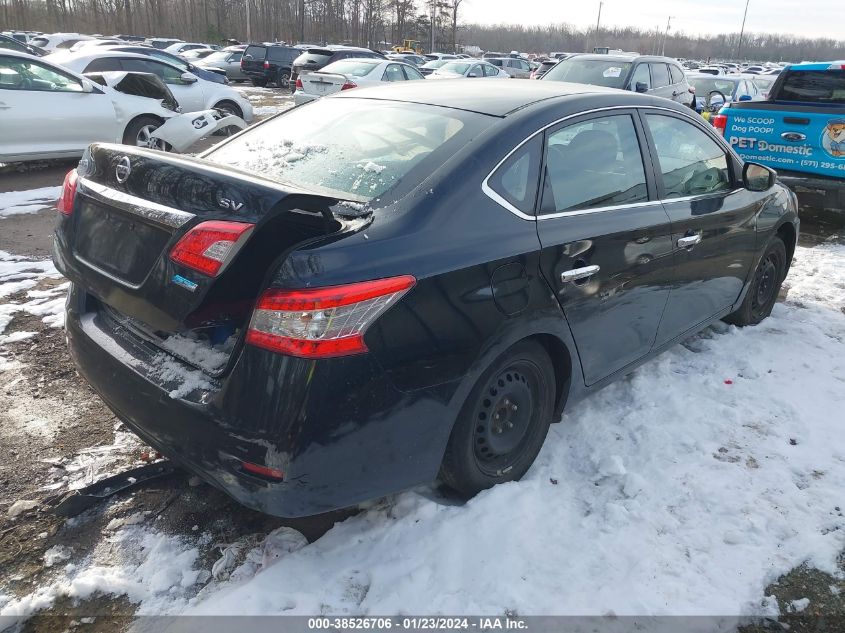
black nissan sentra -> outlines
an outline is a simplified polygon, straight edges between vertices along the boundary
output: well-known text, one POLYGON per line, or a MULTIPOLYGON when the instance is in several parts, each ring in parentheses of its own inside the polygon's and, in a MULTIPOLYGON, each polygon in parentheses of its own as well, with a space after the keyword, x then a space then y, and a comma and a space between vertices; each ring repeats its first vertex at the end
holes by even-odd
POLYGON ((193 158, 107 144, 93 144, 64 185, 55 242, 55 264, 73 282, 67 306, 67 332, 71 353, 80 371, 121 419, 146 442, 249 507, 291 518, 335 509, 438 479, 465 496, 525 474, 564 408, 718 319, 751 326, 769 315, 789 267, 799 230, 795 198, 766 167, 741 161, 707 123, 679 104, 658 98, 582 84, 478 82, 417 82, 343 93, 269 119, 193 158))

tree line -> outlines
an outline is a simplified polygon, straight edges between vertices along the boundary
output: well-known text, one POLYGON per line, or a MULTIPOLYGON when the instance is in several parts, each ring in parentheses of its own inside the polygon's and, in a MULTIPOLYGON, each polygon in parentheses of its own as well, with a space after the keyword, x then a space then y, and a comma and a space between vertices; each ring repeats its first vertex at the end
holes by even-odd
POLYGON ((486 50, 546 53, 554 51, 585 52, 598 45, 643 53, 664 53, 671 56, 698 59, 749 59, 759 61, 785 61, 845 59, 845 42, 826 38, 803 38, 787 34, 746 33, 740 42, 739 33, 694 36, 675 31, 667 36, 657 30, 622 28, 583 29, 567 24, 535 26, 462 24, 461 19, 461 0, 0 0, 0 29, 15 29, 157 36, 221 43, 228 39, 312 43, 343 43, 381 49, 408 39, 419 41, 424 49, 450 52, 471 45, 486 50))

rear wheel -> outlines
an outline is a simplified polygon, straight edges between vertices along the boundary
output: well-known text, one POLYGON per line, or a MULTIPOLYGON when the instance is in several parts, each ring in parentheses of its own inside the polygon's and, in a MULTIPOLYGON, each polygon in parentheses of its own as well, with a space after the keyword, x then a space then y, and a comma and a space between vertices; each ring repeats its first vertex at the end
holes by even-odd
POLYGON ((546 436, 554 409, 555 379, 553 366, 545 350, 536 342, 526 341, 516 345, 499 357, 477 382, 464 404, 452 432, 440 470, 440 479, 447 485, 463 495, 469 497, 498 483, 520 479, 527 471, 536 457, 546 436))
POLYGON ((786 249, 783 241, 779 237, 775 237, 768 245, 756 269, 748 291, 740 307, 733 313, 726 317, 725 321, 739 326, 756 325, 769 316, 777 299, 787 268, 787 262, 786 249))
POLYGON ((278 74, 275 82, 278 88, 285 89, 289 89, 290 85, 291 73, 287 70, 281 70, 278 74))
POLYGON ((161 120, 155 117, 149 116, 140 116, 130 122, 125 129, 123 137, 123 143, 129 145, 134 145, 138 147, 158 149, 168 149, 166 144, 159 140, 154 141, 152 137, 155 130, 159 128, 162 124, 161 120))

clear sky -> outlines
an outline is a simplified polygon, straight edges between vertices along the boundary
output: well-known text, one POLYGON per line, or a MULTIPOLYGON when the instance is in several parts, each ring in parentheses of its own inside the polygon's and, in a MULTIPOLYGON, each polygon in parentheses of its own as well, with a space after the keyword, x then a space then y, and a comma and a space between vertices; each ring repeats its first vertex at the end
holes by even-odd
MULTIPOLYGON (((672 16, 671 31, 682 31, 687 34, 713 34, 739 31, 746 0, 605 0, 602 10, 601 24, 608 26, 632 26, 649 29, 665 29, 668 16, 672 16)), ((809 37, 829 37, 845 41, 845 0, 750 0, 746 25, 746 32, 787 33, 809 37)), ((599 5, 599 0, 464 0, 460 9, 460 21, 484 24, 517 23, 528 25, 548 24, 566 22, 582 28, 595 26, 599 5)))

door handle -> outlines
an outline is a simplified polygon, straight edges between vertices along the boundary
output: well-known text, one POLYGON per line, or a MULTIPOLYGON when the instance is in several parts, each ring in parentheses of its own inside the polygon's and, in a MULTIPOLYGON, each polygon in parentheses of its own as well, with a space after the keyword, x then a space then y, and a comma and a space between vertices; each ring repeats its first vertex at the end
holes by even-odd
POLYGON ((696 245, 701 242, 702 238, 701 234, 696 234, 694 235, 682 237, 677 240, 677 246, 680 248, 690 248, 696 245))
POLYGON ((587 279, 600 271, 600 266, 596 265, 591 265, 589 266, 573 269, 561 273, 561 282, 566 283, 587 279))

